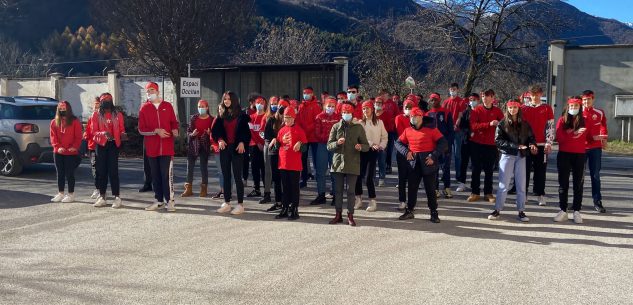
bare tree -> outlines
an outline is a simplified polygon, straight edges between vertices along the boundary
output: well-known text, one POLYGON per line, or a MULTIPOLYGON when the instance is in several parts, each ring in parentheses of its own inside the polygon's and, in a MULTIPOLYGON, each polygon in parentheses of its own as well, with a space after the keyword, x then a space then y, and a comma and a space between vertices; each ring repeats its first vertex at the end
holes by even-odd
POLYGON ((44 50, 39 53, 35 53, 29 50, 25 51, 20 48, 17 44, 1 36, 0 37, 0 75, 3 75, 11 77, 44 77, 49 70, 50 64, 55 60, 55 56, 47 50, 44 50))
MULTIPOLYGON (((104 1, 94 0, 93 4, 99 17, 111 30, 120 32, 127 43, 130 55, 157 74, 168 74, 179 93, 180 79, 187 70, 187 64, 201 66, 221 61, 234 46, 239 46, 249 25, 254 9, 254 0, 144 0, 104 1)), ((180 121, 185 123, 185 102, 179 98, 177 105, 180 121)))
POLYGON ((255 38, 252 45, 235 57, 234 61, 239 63, 256 62, 266 64, 292 64, 315 63, 324 62, 326 59, 326 44, 324 40, 320 35, 319 29, 301 22, 297 22, 292 18, 287 18, 281 25, 277 25, 264 21, 260 31, 255 38))
MULTIPOLYGON (((542 36, 561 24, 555 20, 550 20, 547 25, 540 22, 538 17, 539 11, 534 4, 548 6, 547 0, 447 0, 441 1, 427 0, 428 8, 421 10, 414 19, 404 21, 398 25, 396 32, 398 39, 408 45, 430 52, 436 53, 436 59, 442 59, 445 68, 451 65, 462 72, 453 77, 463 80, 465 93, 470 93, 478 80, 486 76, 499 75, 503 72, 525 74, 533 77, 540 72, 533 71, 527 66, 537 64, 543 59, 530 55, 538 52, 537 48, 543 44, 542 36)), ((542 63, 538 68, 544 71, 542 63)))

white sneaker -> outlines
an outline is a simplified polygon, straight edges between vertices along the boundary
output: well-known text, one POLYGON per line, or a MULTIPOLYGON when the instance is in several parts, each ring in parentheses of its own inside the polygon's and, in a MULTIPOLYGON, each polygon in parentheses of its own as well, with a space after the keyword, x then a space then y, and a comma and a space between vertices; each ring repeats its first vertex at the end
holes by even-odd
POLYGON ((215 211, 218 213, 226 213, 230 211, 231 211, 232 208, 230 203, 226 203, 226 202, 222 204, 220 208, 215 211))
POLYGON ((370 199, 369 204, 369 205, 366 210, 366 211, 371 212, 373 212, 377 210, 376 200, 374 199, 370 199))
POLYGON ((244 213, 244 209, 243 204, 238 204, 231 212, 232 215, 240 215, 244 213))
POLYGON ((63 203, 69 203, 74 202, 74 194, 68 194, 60 201, 63 203))
POLYGON ((547 204, 545 196, 541 196, 543 195, 539 196, 538 197, 538 205, 541 206, 546 206, 547 204))
POLYGON ((566 211, 561 211, 563 210, 559 211, 557 215, 554 217, 554 221, 557 222, 567 221, 568 219, 568 215, 566 211))
POLYGON ((398 210, 402 211, 406 209, 407 208, 407 204, 404 202, 400 202, 399 207, 398 205, 398 210))
POLYGON ((165 205, 164 204, 163 202, 156 202, 151 205, 145 208, 146 211, 156 211, 165 205))
POLYGON ((354 209, 360 209, 362 206, 362 200, 361 196, 355 196, 355 204, 354 209))
POLYGON ((578 224, 582 224, 583 222, 582 216, 581 215, 579 211, 574 211, 573 214, 573 219, 574 223, 578 224))
POLYGON ((328 192, 325 196, 326 199, 332 199, 333 197, 333 195, 329 193, 328 192))
POLYGON ((112 205, 112 208, 117 209, 122 207, 122 202, 120 197, 116 197, 115 196, 114 201, 112 205))
POLYGON ((51 202, 61 202, 64 198, 65 197, 64 193, 58 193, 58 194, 54 196, 51 200, 51 202))
POLYGON ((384 184, 384 179, 379 179, 378 184, 379 187, 384 187, 385 183, 384 184))
POLYGON ((96 189, 96 191, 95 189, 90 197, 92 199, 97 199, 100 195, 100 194, 99 190, 96 189))
POLYGON ((176 211, 175 204, 175 200, 173 199, 171 199, 166 206, 166 210, 169 212, 174 212, 176 211))
POLYGON ((467 189, 466 188, 465 184, 460 182, 458 185, 457 189, 456 187, 456 192, 463 192, 467 189))
POLYGON ((105 198, 101 197, 99 197, 95 203, 94 202, 93 207, 103 207, 107 205, 107 202, 105 198))

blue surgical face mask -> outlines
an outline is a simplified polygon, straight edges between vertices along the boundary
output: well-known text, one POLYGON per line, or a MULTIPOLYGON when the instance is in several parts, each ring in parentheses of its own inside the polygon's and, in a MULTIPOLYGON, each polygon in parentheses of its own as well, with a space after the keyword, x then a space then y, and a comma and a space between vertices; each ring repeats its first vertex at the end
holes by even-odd
POLYGON ((457 96, 457 92, 455 91, 449 91, 449 95, 452 97, 453 97, 457 96))
POLYGON ((415 126, 416 124, 417 126, 417 119, 415 117, 411 117, 410 120, 410 124, 415 126))
POLYGON ((326 109, 325 109, 327 114, 331 115, 332 114, 335 112, 335 107, 326 107, 326 109))
POLYGON ((348 93, 348 98, 350 101, 356 99, 356 94, 354 93, 348 93))
POLYGON ((310 94, 303 94, 303 100, 308 101, 312 99, 312 95, 310 94))
POLYGON ((478 104, 478 102, 476 101, 470 101, 469 103, 471 108, 475 108, 478 104))
POLYGON ((569 109, 568 112, 570 115, 574 116, 578 114, 579 113, 579 109, 569 109))
POLYGON ((382 110, 382 105, 376 105, 374 106, 376 111, 378 111, 382 110))
POLYGON ((200 115, 208 114, 207 113, 207 108, 198 108, 198 111, 200 115))
POLYGON ((278 108, 278 105, 271 105, 271 111, 273 112, 277 112, 278 108))
POLYGON ((257 111, 262 111, 264 109, 264 105, 262 104, 256 104, 255 106, 257 111))
POLYGON ((347 122, 351 121, 352 117, 352 114, 350 113, 343 113, 342 116, 343 120, 347 122))

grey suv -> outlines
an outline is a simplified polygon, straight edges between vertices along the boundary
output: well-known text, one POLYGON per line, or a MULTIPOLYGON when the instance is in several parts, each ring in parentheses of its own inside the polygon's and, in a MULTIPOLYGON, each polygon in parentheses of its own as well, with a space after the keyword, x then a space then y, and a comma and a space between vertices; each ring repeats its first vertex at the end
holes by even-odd
POLYGON ((45 162, 53 162, 53 153, 50 141, 50 123, 55 115, 57 103, 55 99, 39 97, 0 97, 0 174, 6 176, 14 176, 20 174, 24 166, 45 162))

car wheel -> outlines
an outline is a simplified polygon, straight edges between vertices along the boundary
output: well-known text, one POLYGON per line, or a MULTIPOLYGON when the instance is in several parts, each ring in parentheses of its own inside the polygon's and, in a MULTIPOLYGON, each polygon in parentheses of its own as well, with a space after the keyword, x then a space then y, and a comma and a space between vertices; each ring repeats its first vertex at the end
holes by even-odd
POLYGON ((22 171, 22 165, 19 159, 18 155, 13 147, 9 145, 5 145, 0 147, 0 173, 4 176, 14 176, 19 175, 22 171))

